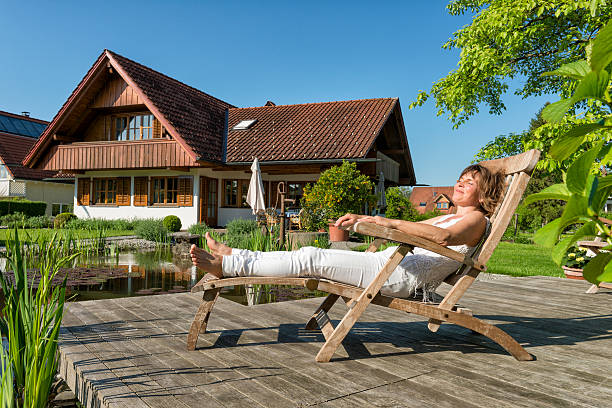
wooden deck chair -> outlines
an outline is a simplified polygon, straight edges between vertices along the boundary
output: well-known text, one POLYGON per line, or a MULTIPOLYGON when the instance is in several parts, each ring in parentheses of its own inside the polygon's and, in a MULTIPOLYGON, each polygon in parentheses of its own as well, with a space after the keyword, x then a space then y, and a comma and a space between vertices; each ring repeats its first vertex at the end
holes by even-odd
POLYGON ((471 257, 459 253, 430 241, 395 230, 368 223, 357 223, 352 229, 358 233, 377 237, 367 250, 374 251, 386 240, 394 241, 400 244, 372 282, 365 289, 331 281, 302 278, 272 278, 262 277, 211 279, 206 276, 193 287, 192 292, 204 291, 203 300, 195 316, 188 335, 187 348, 194 351, 199 333, 205 333, 208 319, 222 287, 249 284, 296 285, 329 293, 306 324, 307 329, 320 328, 326 341, 316 356, 317 362, 328 362, 345 337, 367 307, 371 303, 423 316, 429 319, 428 328, 435 333, 443 322, 456 324, 488 337, 502 347, 518 360, 526 361, 534 359, 515 339, 497 327, 472 316, 470 311, 456 306, 462 296, 485 266, 507 227, 521 198, 540 155, 539 150, 532 150, 515 156, 480 163, 495 171, 501 171, 507 175, 507 188, 503 199, 492 218, 490 232, 479 251, 471 257), (446 280, 452 287, 445 297, 438 303, 425 302, 421 300, 407 299, 385 296, 379 293, 382 286, 407 253, 415 247, 421 247, 458 261, 462 264, 458 271, 450 275, 446 280), (338 325, 334 327, 327 313, 337 300, 342 297, 349 309, 338 325))

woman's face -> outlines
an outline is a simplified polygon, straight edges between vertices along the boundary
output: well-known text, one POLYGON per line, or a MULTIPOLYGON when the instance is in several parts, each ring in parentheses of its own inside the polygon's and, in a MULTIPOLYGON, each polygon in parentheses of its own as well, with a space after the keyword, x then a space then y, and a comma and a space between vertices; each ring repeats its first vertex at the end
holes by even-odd
POLYGON ((456 205, 465 207, 470 206, 480 207, 479 197, 480 193, 479 188, 480 175, 475 172, 472 173, 467 173, 461 176, 454 186, 453 202, 456 205))

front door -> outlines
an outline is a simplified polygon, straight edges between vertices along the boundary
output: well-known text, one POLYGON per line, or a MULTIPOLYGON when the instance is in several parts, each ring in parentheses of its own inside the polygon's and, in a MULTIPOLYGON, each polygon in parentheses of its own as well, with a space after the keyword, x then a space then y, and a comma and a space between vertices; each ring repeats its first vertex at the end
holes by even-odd
POLYGON ((219 180, 202 176, 200 178, 200 222, 204 222, 208 226, 217 226, 218 200, 218 192, 217 188, 219 180))

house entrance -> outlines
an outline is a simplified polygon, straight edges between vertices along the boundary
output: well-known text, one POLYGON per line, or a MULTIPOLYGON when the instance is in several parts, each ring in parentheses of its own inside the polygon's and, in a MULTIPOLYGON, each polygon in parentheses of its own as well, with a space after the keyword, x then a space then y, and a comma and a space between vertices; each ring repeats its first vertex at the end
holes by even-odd
POLYGON ((219 180, 202 176, 200 178, 200 222, 204 222, 208 226, 217 226, 218 202, 218 181, 219 180))

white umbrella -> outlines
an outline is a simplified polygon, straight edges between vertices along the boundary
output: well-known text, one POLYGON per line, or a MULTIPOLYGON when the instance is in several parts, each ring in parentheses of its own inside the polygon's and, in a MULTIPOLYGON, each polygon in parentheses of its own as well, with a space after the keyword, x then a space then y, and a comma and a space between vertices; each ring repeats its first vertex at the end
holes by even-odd
POLYGON ((258 160, 259 159, 255 158, 251 167, 252 175, 250 181, 249 187, 246 200, 249 205, 253 210, 253 214, 255 214, 259 211, 265 210, 265 205, 263 184, 258 160))
POLYGON ((379 177, 379 181, 377 187, 377 192, 379 196, 378 195, 377 207, 382 208, 386 207, 387 205, 386 201, 385 186, 385 180, 383 172, 381 170, 379 177))

